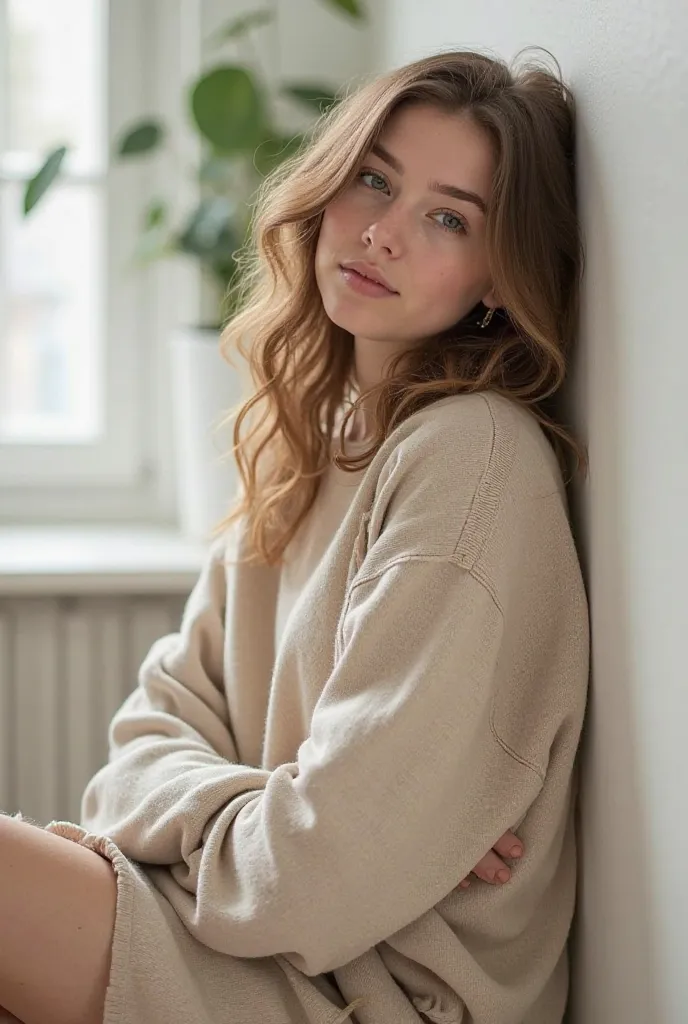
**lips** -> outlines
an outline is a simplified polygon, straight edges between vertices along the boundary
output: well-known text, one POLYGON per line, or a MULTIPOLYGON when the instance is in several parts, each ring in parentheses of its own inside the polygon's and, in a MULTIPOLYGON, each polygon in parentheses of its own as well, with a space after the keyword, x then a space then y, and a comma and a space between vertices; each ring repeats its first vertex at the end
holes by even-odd
POLYGON ((384 287, 393 294, 398 294, 380 271, 376 268, 362 261, 353 261, 341 264, 344 269, 352 270, 364 277, 375 282, 384 287))

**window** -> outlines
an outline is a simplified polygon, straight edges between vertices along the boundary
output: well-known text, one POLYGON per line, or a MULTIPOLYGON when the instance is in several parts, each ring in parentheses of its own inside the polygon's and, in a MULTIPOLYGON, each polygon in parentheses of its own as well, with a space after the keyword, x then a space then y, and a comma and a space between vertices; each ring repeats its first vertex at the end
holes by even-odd
POLYGON ((140 216, 149 192, 151 168, 110 161, 112 142, 121 129, 155 108, 153 47, 156 12, 166 5, 141 0, 0 0, 0 519, 160 519, 159 461, 160 409, 156 407, 156 336, 150 273, 131 266, 140 216), (50 150, 63 143, 71 147, 60 178, 26 219, 20 213, 25 181, 35 173, 50 150))

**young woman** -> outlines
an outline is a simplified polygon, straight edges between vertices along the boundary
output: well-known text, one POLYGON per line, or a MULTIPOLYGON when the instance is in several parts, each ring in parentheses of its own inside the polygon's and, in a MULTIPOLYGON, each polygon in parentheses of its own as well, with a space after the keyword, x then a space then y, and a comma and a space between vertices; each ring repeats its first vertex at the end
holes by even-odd
POLYGON ((564 474, 568 452, 582 453, 552 411, 574 337, 582 254, 575 204, 573 99, 559 79, 542 67, 513 68, 474 52, 445 52, 372 80, 322 119, 307 147, 267 181, 258 198, 254 253, 243 310, 226 329, 224 343, 249 357, 257 387, 237 416, 234 449, 243 482, 237 505, 218 531, 178 632, 153 644, 134 691, 111 722, 109 759, 84 792, 81 826, 57 821, 42 829, 9 817, 0 818, 0 1003, 26 1023, 191 1024, 420 1024, 560 1024, 568 992, 567 938, 574 908, 576 755, 586 700, 589 637, 586 595, 568 519, 564 474))

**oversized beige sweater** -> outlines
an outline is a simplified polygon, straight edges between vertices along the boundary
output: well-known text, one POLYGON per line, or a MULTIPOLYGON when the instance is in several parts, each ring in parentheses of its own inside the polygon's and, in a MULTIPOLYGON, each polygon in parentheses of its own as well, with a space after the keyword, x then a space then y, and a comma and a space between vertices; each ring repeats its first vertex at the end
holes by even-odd
POLYGON ((135 876, 155 891, 164 927, 141 911, 142 924, 121 923, 137 900, 121 896, 112 975, 137 958, 158 963, 190 961, 176 927, 194 942, 194 970, 201 971, 205 955, 220 967, 198 995, 189 992, 183 1015, 172 1012, 182 998, 152 965, 133 993, 111 997, 106 1024, 159 1020, 329 1023, 346 1018, 365 1024, 561 1024, 568 989, 567 938, 573 913, 576 865, 574 828, 575 758, 586 702, 589 639, 586 597, 568 519, 564 488, 553 451, 531 415, 497 394, 448 397, 412 416, 390 435, 367 470, 351 475, 332 467, 309 517, 289 548, 284 569, 227 565, 243 548, 241 525, 213 544, 178 632, 155 643, 141 669, 138 687, 116 714, 110 729, 110 760, 89 784, 83 799, 82 826, 145 867, 135 876), (476 879, 466 892, 456 886, 508 827, 516 831, 526 847, 509 883, 497 888, 476 879), (291 1002, 275 994, 275 972, 288 980, 291 1002), (247 974, 223 973, 222 964, 244 964, 247 974))

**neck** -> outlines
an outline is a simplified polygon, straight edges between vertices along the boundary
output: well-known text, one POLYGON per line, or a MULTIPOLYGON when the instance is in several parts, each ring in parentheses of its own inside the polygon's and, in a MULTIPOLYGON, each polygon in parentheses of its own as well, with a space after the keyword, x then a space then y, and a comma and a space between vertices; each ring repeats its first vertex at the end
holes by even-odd
MULTIPOLYGON (((346 436, 348 440, 356 442, 365 440, 372 437, 375 431, 375 404, 377 395, 366 395, 357 406, 348 422, 346 430, 346 436)), ((360 384, 356 376, 348 396, 347 407, 354 404, 362 393, 375 385, 369 382, 360 384)))

